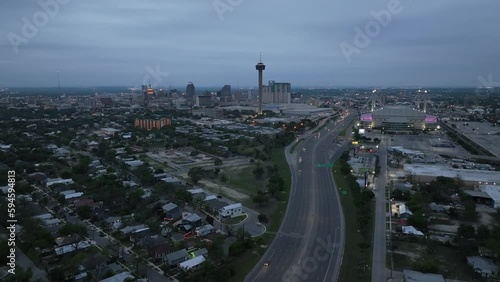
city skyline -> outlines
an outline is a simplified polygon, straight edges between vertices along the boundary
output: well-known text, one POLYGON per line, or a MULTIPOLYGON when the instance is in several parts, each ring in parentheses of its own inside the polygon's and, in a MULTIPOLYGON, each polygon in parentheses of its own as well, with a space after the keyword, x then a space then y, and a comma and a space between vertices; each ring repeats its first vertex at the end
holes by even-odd
POLYGON ((233 1, 234 6, 228 6, 227 1, 178 3, 117 1, 110 2, 46 0, 40 3, 61 3, 47 9, 35 2, 28 3, 9 0, 0 3, 1 11, 9 11, 0 18, 0 23, 5 27, 0 38, 0 87, 57 87, 59 71, 61 87, 138 86, 149 80, 155 86, 184 85, 191 81, 202 87, 230 85, 237 87, 258 87, 254 68, 262 51, 262 61, 267 67, 263 80, 287 81, 295 87, 444 87, 476 87, 480 82, 477 77, 493 74, 493 82, 500 80, 500 64, 493 59, 500 56, 500 36, 494 31, 500 22, 495 13, 498 2, 470 3, 466 1, 447 1, 436 3, 421 3, 405 1, 375 1, 371 3, 332 3, 326 0, 315 3, 298 3, 284 7, 283 2, 233 1), (44 19, 44 12, 48 21, 39 25, 31 35, 23 33, 25 26, 44 19), (287 7, 287 12, 276 19, 276 11, 287 7), (481 21, 476 20, 476 14, 481 14, 481 21), (367 41, 357 42, 364 36, 367 41))

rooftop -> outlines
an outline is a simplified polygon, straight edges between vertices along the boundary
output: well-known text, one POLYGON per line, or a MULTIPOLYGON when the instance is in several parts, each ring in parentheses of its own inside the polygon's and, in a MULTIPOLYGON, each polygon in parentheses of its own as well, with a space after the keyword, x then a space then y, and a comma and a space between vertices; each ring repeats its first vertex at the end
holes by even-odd
POLYGON ((199 256, 181 263, 178 265, 183 269, 188 270, 204 262, 205 260, 206 259, 202 256, 199 256))
POLYGON ((223 207, 222 210, 229 210, 237 208, 242 208, 242 204, 240 203, 234 203, 236 204, 231 204, 223 207))
POLYGON ((409 282, 445 282, 445 281, 442 275, 438 274, 424 273, 411 270, 403 270, 404 280, 404 281, 409 282))

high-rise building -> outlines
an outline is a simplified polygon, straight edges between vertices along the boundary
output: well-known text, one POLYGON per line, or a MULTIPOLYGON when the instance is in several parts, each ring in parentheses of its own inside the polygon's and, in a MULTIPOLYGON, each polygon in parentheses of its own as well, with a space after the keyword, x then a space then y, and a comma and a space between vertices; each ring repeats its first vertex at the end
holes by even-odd
POLYGON ((269 104, 276 103, 287 104, 291 102, 291 83, 281 83, 273 81, 269 81, 268 86, 263 86, 262 95, 262 99, 263 103, 269 104))
POLYGON ((224 85, 222 89, 220 91, 220 96, 223 97, 229 97, 227 96, 231 97, 232 96, 231 87, 230 85, 224 85))
POLYGON ((151 85, 151 84, 147 85, 142 85, 143 97, 143 102, 145 107, 147 107, 149 102, 150 98, 151 97, 155 94, 153 89, 151 85))
POLYGON ((186 88, 186 96, 191 97, 193 97, 195 94, 195 87, 193 83, 191 82, 189 82, 186 88))

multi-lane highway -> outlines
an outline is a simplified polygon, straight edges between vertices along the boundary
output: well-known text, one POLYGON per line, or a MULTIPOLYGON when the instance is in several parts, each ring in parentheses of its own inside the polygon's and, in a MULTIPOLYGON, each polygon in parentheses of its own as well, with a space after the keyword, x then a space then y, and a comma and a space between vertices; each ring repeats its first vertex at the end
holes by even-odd
POLYGON ((386 229, 387 221, 386 210, 387 200, 386 196, 387 174, 387 149, 390 144, 390 138, 384 136, 378 150, 379 162, 381 169, 380 174, 375 183, 376 192, 374 190, 376 199, 375 212, 374 237, 373 247, 372 268, 372 282, 386 281, 386 266, 385 262, 386 256, 386 235, 387 237, 386 229))
POLYGON ((337 190, 333 181, 331 165, 333 160, 338 158, 347 147, 347 142, 338 144, 335 140, 340 131, 350 124, 353 116, 348 116, 336 122, 331 122, 319 132, 310 131, 309 137, 299 144, 292 154, 288 153, 291 146, 287 148, 287 158, 292 174, 292 185, 288 207, 279 231, 271 244, 259 262, 247 276, 245 281, 336 281, 340 268, 343 253, 344 231, 344 220, 337 190), (266 267, 265 262, 270 262, 266 267))

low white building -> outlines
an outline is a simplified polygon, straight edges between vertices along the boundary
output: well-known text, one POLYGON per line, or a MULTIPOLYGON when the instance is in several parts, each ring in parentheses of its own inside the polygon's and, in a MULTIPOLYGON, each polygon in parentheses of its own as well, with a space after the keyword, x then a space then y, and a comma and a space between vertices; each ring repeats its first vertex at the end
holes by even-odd
POLYGON ((187 271, 188 270, 196 269, 200 265, 204 262, 205 262, 205 258, 203 256, 199 256, 181 263, 179 265, 180 268, 187 271))
POLYGON ((46 184, 45 184, 47 188, 53 185, 58 184, 74 184, 74 181, 71 179, 67 179, 57 178, 55 179, 47 179, 46 184))
POLYGON ((83 196, 84 193, 82 192, 76 192, 74 193, 73 193, 65 195, 65 199, 67 200, 80 197, 83 196))
POLYGON ((232 218, 237 217, 243 214, 243 207, 241 203, 236 203, 224 207, 219 210, 219 215, 224 218, 228 217, 232 218))

